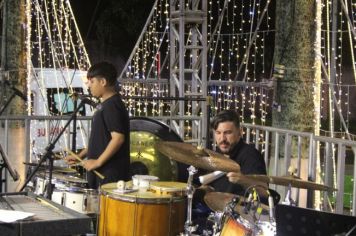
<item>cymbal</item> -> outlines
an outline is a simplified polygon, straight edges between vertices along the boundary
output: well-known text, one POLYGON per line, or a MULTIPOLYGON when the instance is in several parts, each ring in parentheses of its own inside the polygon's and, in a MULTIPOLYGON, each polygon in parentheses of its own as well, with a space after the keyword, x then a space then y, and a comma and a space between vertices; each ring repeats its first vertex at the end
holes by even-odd
POLYGON ((163 154, 172 159, 195 167, 213 171, 218 170, 228 172, 240 172, 240 166, 234 161, 226 157, 222 154, 217 153, 208 149, 202 148, 200 149, 197 147, 187 143, 175 142, 164 141, 160 141, 155 144, 156 149, 163 154))
MULTIPOLYGON (((234 211, 238 213, 240 215, 245 219, 251 221, 249 222, 254 222, 251 212, 248 212, 244 209, 246 200, 244 197, 236 195, 230 193, 216 192, 209 192, 204 196, 204 200, 207 205, 211 210, 215 211, 219 211, 223 212, 227 204, 229 204, 232 200, 232 199, 236 197, 238 201, 236 207, 235 205, 234 211)), ((261 203, 256 207, 260 208, 260 217, 268 218, 269 216, 269 208, 266 204, 261 203)))
POLYGON ((257 175, 245 175, 245 177, 251 179, 267 183, 279 185, 288 186, 299 188, 314 190, 327 191, 334 191, 337 190, 333 188, 328 186, 316 183, 310 181, 306 181, 294 176, 277 176, 257 175))
MULTIPOLYGON (((53 166, 53 170, 54 172, 69 173, 76 173, 76 170, 71 168, 61 167, 57 166, 53 166)), ((38 163, 30 162, 24 162, 22 163, 29 166, 33 166, 34 167, 38 165, 38 163)), ((46 169, 50 167, 47 165, 42 164, 39 168, 42 169, 46 169)))

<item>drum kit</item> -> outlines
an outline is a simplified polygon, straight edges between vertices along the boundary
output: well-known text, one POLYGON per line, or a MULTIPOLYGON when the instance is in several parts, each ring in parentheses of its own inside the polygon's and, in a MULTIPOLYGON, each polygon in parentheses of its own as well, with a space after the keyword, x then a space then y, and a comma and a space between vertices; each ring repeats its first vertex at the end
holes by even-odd
MULTIPOLYGON (((187 183, 161 181, 157 176, 143 175, 134 175, 131 181, 105 184, 101 186, 99 192, 85 188, 86 181, 76 176, 67 168, 55 167, 53 177, 55 187, 52 196, 52 200, 64 206, 85 214, 99 214, 97 230, 98 235, 198 235, 197 226, 192 218, 193 198, 196 189, 193 184, 193 176, 198 172, 197 168, 215 172, 219 171, 219 175, 214 176, 220 177, 221 173, 232 172, 240 172, 240 167, 236 162, 221 154, 208 149, 196 147, 190 144, 178 142, 159 141, 155 143, 155 148, 161 153, 171 159, 189 165, 188 171, 189 175, 187 183)), ((252 189, 247 196, 239 196, 231 193, 213 192, 206 193, 204 197, 205 204, 212 210, 206 220, 211 223, 212 227, 199 234, 216 236, 239 235, 252 235, 261 236, 276 235, 276 224, 274 214, 274 205, 269 200, 267 205, 260 202, 254 187, 248 189, 252 189)), ((335 190, 327 186, 308 181, 292 176, 241 175, 241 179, 248 179, 253 182, 286 186, 290 189, 293 187, 313 190, 328 191, 335 190)), ((42 171, 35 178, 34 192, 41 195, 46 192, 44 188, 46 180, 46 173, 42 171)))
MULTIPOLYGON (((266 184, 272 184, 286 186, 288 187, 288 204, 294 203, 290 196, 291 187, 323 191, 336 191, 333 188, 312 182, 303 180, 292 175, 288 176, 247 175, 246 175, 241 174, 240 181, 248 180, 257 184, 248 188, 253 190, 247 197, 239 196, 230 193, 212 192, 205 193, 204 202, 213 212, 209 217, 213 222, 212 230, 204 231, 204 235, 262 235, 276 235, 276 224, 274 214, 274 204, 271 196, 267 188, 268 196, 268 205, 262 204, 256 196, 257 192, 253 186, 260 186, 261 183, 266 184)), ((158 142, 155 147, 162 153, 172 159, 192 166, 187 169, 190 172, 187 186, 187 196, 188 200, 187 219, 184 228, 184 235, 193 235, 194 231, 196 227, 192 225, 191 216, 191 197, 188 190, 192 188, 191 181, 192 174, 190 168, 195 167, 215 172, 208 175, 211 182, 226 172, 235 172, 240 173, 240 167, 237 163, 225 156, 208 149, 196 147, 187 143, 171 142, 158 142)), ((190 193, 194 195, 194 189, 190 193)))
MULTIPOLYGON (((77 169, 58 166, 53 166, 52 179, 51 183, 54 187, 52 192, 51 199, 52 201, 76 211, 84 214, 93 215, 98 213, 99 209, 99 199, 97 190, 87 188, 87 181, 79 175, 77 169)), ((41 165, 38 172, 35 175, 32 182, 32 191, 36 194, 41 196, 45 196, 47 192, 46 189, 49 179, 49 174, 47 170, 48 166, 46 165, 41 165)), ((24 162, 24 164, 28 166, 33 167, 37 166, 37 163, 29 162, 24 162)))

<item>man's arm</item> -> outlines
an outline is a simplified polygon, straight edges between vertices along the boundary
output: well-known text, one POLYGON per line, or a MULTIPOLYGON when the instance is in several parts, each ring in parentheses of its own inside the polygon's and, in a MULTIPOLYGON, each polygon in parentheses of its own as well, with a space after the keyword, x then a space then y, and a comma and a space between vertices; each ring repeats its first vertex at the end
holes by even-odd
POLYGON ((84 161, 83 160, 83 165, 88 171, 93 170, 98 168, 105 164, 121 147, 125 140, 125 135, 121 133, 115 132, 111 132, 111 139, 104 151, 98 158, 99 159, 92 159, 84 161))

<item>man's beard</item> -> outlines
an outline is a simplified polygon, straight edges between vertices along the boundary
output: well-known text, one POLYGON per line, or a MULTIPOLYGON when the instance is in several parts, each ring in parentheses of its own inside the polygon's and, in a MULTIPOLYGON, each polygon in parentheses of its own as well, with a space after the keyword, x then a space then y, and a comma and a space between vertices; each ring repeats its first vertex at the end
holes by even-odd
POLYGON ((218 144, 219 150, 222 152, 220 153, 227 154, 230 152, 231 148, 232 147, 230 142, 224 141, 222 142, 221 142, 218 144), (225 145, 229 148, 227 149, 222 150, 220 147, 220 145, 225 145))

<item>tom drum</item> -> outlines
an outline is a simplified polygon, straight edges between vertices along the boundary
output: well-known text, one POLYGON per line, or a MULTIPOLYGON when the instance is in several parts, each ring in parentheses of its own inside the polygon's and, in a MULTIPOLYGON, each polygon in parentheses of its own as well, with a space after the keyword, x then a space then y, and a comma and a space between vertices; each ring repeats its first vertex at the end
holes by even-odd
POLYGON ((252 236, 253 234, 253 226, 247 221, 241 217, 237 218, 236 220, 231 217, 227 217, 223 226, 220 236, 252 236))

